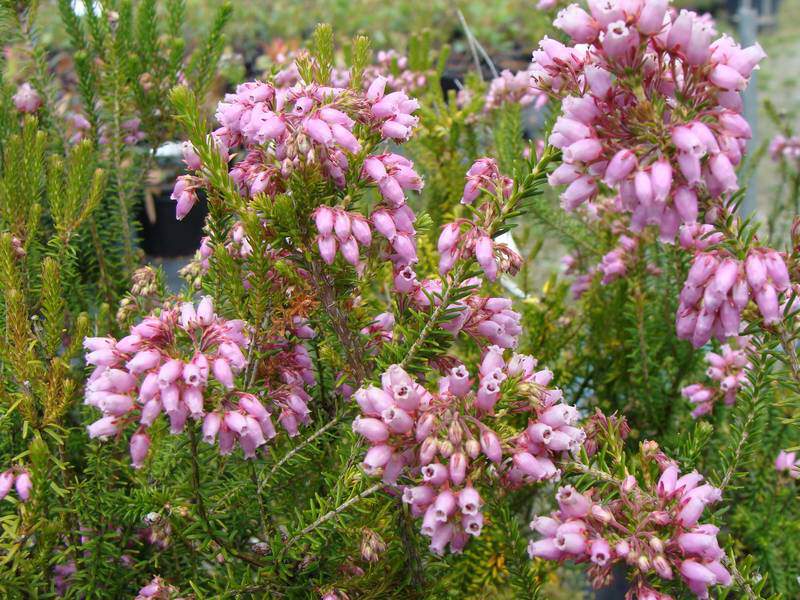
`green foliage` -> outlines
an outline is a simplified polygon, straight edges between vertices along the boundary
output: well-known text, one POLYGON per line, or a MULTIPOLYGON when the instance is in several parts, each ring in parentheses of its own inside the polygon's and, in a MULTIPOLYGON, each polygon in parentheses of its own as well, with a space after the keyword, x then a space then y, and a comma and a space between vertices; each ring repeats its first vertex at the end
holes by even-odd
POLYGON ((232 14, 233 9, 230 3, 225 2, 221 5, 213 19, 211 26, 205 40, 201 42, 199 48, 192 54, 187 67, 188 80, 197 95, 202 97, 207 92, 212 80, 224 46, 225 39, 223 31, 232 14))
POLYGON ((351 65, 351 86, 357 86, 362 79, 364 70, 370 63, 372 54, 370 39, 365 36, 356 36, 353 40, 349 58, 351 65))
MULTIPOLYGON (((71 138, 55 107, 59 93, 36 29, 38 2, 1 2, 0 34, 28 51, 24 73, 46 102, 36 117, 20 118, 11 101, 12 85, 0 80, 0 468, 29 469, 35 484, 31 501, 3 500, 0 521, 0 594, 8 598, 53 596, 53 567, 76 563, 69 597, 129 597, 156 574, 196 598, 317 596, 333 591, 354 598, 548 598, 564 573, 527 557, 527 520, 550 506, 550 488, 486 491, 486 531, 459 555, 433 556, 415 518, 393 490, 360 468, 366 444, 351 430, 356 407, 342 391, 376 382, 389 365, 400 364, 431 389, 451 360, 461 360, 474 371, 484 349, 465 335, 456 336, 442 328, 461 313, 454 305, 471 295, 480 270, 468 260, 459 261, 439 292, 424 291, 429 308, 412 307, 392 286, 393 274, 377 247, 364 250, 363 272, 338 259, 328 266, 319 257, 311 214, 321 204, 368 213, 378 196, 359 182, 360 167, 373 146, 349 157, 348 185, 341 189, 312 169, 293 171, 282 194, 247 197, 240 192, 213 137, 204 102, 226 43, 223 30, 233 14, 230 3, 221 4, 200 42, 183 36, 196 6, 183 0, 122 0, 79 16, 70 0, 58 0, 59 13, 74 57, 77 93, 73 103, 92 126, 81 142, 71 138), (161 271, 140 272, 135 216, 160 143, 184 135, 200 157, 210 213, 204 226, 212 253, 195 289, 212 296, 218 313, 249 322, 251 343, 240 391, 258 396, 273 392, 266 382, 280 376, 275 339, 299 342, 293 331, 298 321, 311 325, 317 336, 304 342, 314 367, 310 422, 297 437, 279 436, 252 462, 201 443, 201 425, 191 420, 184 435, 171 435, 163 421, 150 428, 152 451, 141 470, 130 469, 125 432, 113 444, 87 440, 84 426, 98 415, 80 404, 86 382, 81 344, 86 335, 116 335, 147 314, 193 297, 194 287, 169 297, 161 271), (396 319, 391 338, 378 344, 363 330, 384 309, 396 319), (230 251, 234 227, 240 227, 252 250, 245 256, 230 251), (130 141, 131 119, 141 119, 142 140, 130 141), (378 560, 362 548, 371 543, 378 560)), ((473 95, 442 97, 439 81, 450 55, 433 20, 407 37, 408 68, 425 76, 419 127, 404 149, 426 181, 425 189, 415 197, 419 279, 438 276, 436 241, 444 223, 475 215, 475 208, 460 204, 466 170, 478 156, 492 156, 514 183, 509 195, 483 190, 491 215, 483 227, 493 239, 512 232, 525 257, 521 274, 484 287, 488 295, 501 296, 503 287, 520 291, 519 311, 526 333, 516 350, 533 354, 552 370, 565 398, 588 417, 596 410, 625 417, 630 433, 613 418, 607 432, 590 420, 596 453, 562 463, 565 480, 585 490, 637 472, 654 481, 658 465, 637 451, 651 438, 686 471, 697 468, 725 493, 713 520, 720 525, 735 585, 721 597, 795 597, 800 531, 794 483, 773 469, 776 451, 799 446, 800 368, 796 350, 800 327, 790 296, 782 324, 764 327, 755 311, 745 314, 754 343, 747 383, 732 406, 717 405, 707 420, 694 420, 680 388, 703 377, 704 354, 674 336, 677 301, 688 268, 686 252, 660 243, 651 229, 643 231, 625 277, 604 286, 594 271, 581 298, 572 298, 569 279, 556 272, 554 256, 568 250, 578 272, 589 273, 618 242, 611 216, 564 212, 547 186, 547 174, 560 157, 551 146, 526 160, 525 151, 534 148, 521 106, 509 103, 489 111, 484 105, 485 83, 471 73, 462 82, 473 95)), ((329 83, 338 58, 332 26, 316 25, 307 52, 298 52, 298 71, 307 82, 329 83)), ((743 258, 759 241, 756 222, 734 216, 742 194, 730 198, 724 247, 743 258)), ((346 51, 354 89, 372 62, 370 39, 356 34, 346 51)), ((471 44, 485 33, 481 24, 490 8, 464 5, 471 44)), ((352 18, 354 32, 368 16, 335 2, 330 16, 352 18)), ((406 16, 407 6, 380 8, 418 21, 437 10, 436 2, 406 16)), ((213 403, 227 410, 232 397, 213 392, 213 403)), ((786 207, 797 200, 797 181, 790 179, 786 207)), ((798 271, 797 249, 787 255, 793 274, 798 271)), ((525 427, 526 413, 507 416, 525 427)), ((532 133, 547 139, 548 125, 532 133)))
POLYGON ((318 73, 318 79, 321 83, 326 84, 330 82, 330 76, 334 60, 334 47, 333 30, 329 24, 319 24, 315 30, 312 39, 312 49, 316 62, 318 73))
POLYGON ((497 149, 497 157, 502 172, 513 173, 519 169, 523 160, 524 142, 525 138, 522 125, 522 109, 519 104, 507 103, 497 110, 496 125, 494 129, 494 142, 497 149))
MULTIPOLYGON (((145 1, 105 6, 103 16, 90 11, 78 17, 71 2, 59 1, 59 12, 74 51, 77 99, 91 126, 82 141, 68 138, 68 126, 55 108, 62 93, 47 64, 47 50, 36 29, 41 12, 37 2, 3 2, 0 23, 4 39, 28 59, 16 66, 44 100, 35 117, 21 115, 11 103, 12 86, 0 79, 0 356, 0 450, 3 468, 27 469, 33 481, 32 498, 23 504, 9 498, 3 502, 0 591, 3 597, 50 596, 53 592, 53 568, 80 561, 71 593, 81 597, 122 597, 141 586, 138 567, 120 576, 123 554, 138 543, 143 514, 119 514, 132 484, 120 455, 98 444, 87 445, 84 429, 89 413, 80 406, 85 380, 82 343, 85 336, 113 330, 108 301, 115 303, 139 261, 133 217, 153 155, 125 138, 138 129, 128 120, 139 117, 147 145, 152 149, 173 135, 165 98, 184 68, 183 1, 167 1, 171 16, 161 19, 159 2, 145 1)), ((201 84, 212 79, 222 45, 221 29, 230 11, 225 9, 205 53, 187 80, 201 84)))

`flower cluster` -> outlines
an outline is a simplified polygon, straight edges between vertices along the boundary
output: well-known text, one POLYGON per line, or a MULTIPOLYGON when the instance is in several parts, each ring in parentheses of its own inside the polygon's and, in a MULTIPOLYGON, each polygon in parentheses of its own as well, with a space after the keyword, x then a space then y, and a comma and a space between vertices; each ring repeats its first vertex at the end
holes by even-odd
POLYGON ((175 587, 169 584, 160 577, 156 576, 146 585, 141 588, 134 600, 185 600, 175 595, 179 592, 175 587))
MULTIPOLYGON (((520 323, 521 315, 512 309, 512 300, 500 297, 483 297, 476 293, 472 293, 450 304, 447 308, 449 313, 455 313, 455 317, 440 325, 455 336, 462 332, 473 338, 482 346, 494 345, 503 348, 515 348, 522 330, 520 323)), ((431 297, 435 306, 440 305, 443 288, 442 279, 426 279, 421 282, 417 281, 417 275, 410 265, 395 271, 394 284, 395 290, 401 294, 407 295, 412 305, 420 309, 428 309, 431 305, 431 297)), ((477 289, 481 283, 479 278, 470 278, 463 282, 462 287, 477 289)))
POLYGON ((416 231, 414 227, 416 216, 408 205, 404 204, 396 208, 379 207, 370 214, 370 220, 376 231, 388 240, 386 257, 392 262, 396 270, 417 262, 416 231))
POLYGON ((595 499, 596 489, 581 493, 571 486, 560 487, 557 496, 559 509, 548 517, 540 516, 532 520, 531 527, 544 537, 529 543, 530 557, 559 561, 591 562, 590 574, 596 588, 610 583, 612 566, 618 562, 625 562, 632 570, 632 588, 627 597, 648 598, 671 598, 653 591, 650 579, 673 580, 676 570, 692 592, 699 598, 708 598, 708 588, 716 584, 728 586, 732 578, 722 563, 724 554, 717 541, 718 528, 710 524, 697 524, 706 507, 721 498, 720 490, 708 484, 702 484, 703 477, 695 471, 682 476, 675 465, 667 462, 654 490, 641 489, 635 477, 629 476, 617 485, 617 499, 604 503, 595 499))
POLYGON ((409 68, 408 58, 393 49, 378 51, 376 56, 377 62, 364 70, 363 78, 364 84, 368 86, 379 77, 386 78, 386 87, 393 91, 402 91, 408 94, 415 94, 425 89, 429 79, 429 73, 413 70, 409 68))
POLYGON ((53 567, 53 583, 57 593, 60 596, 64 596, 72 584, 72 579, 77 570, 77 566, 75 560, 71 560, 63 564, 58 564, 53 567))
POLYGON ((393 313, 389 312, 385 312, 376 316, 371 323, 359 330, 361 334, 368 337, 370 341, 367 344, 368 349, 374 353, 382 343, 393 339, 393 331, 395 324, 395 318, 393 313))
POLYGON ((368 474, 381 475, 387 484, 394 484, 404 474, 417 484, 404 487, 403 500, 411 506, 412 514, 423 517, 421 532, 431 538, 431 550, 441 554, 449 543, 451 551, 460 552, 470 535, 479 536, 483 525, 480 495, 475 486, 489 470, 499 475, 507 485, 517 485, 525 481, 540 481, 559 478, 560 472, 554 462, 577 448, 584 438, 582 430, 573 426, 578 419, 575 409, 562 403, 560 391, 546 388, 553 375, 548 369, 535 371, 536 362, 532 357, 514 354, 507 362, 500 347, 490 347, 484 355, 475 383, 464 365, 452 366, 439 381, 435 394, 413 380, 399 365, 393 365, 383 374, 380 387, 363 387, 353 395, 363 414, 353 422, 353 429, 371 444, 362 464, 368 474), (501 399, 503 386, 517 389, 521 399, 509 400, 513 410, 529 414, 527 428, 504 438, 491 425, 496 405, 501 399))
MULTIPOLYGON (((410 69, 408 57, 393 49, 379 50, 376 55, 376 62, 365 68, 362 77, 362 85, 365 90, 379 77, 383 77, 386 81, 386 87, 392 91, 400 91, 410 94, 415 94, 424 90, 429 81, 430 73, 410 69)), ((274 76, 272 81, 276 88, 288 89, 302 82, 296 59, 301 58, 315 62, 313 58, 302 52, 295 52, 279 53, 274 62, 282 67, 274 76)), ((349 70, 334 66, 331 70, 330 77, 332 85, 343 88, 351 85, 351 74, 349 70)))
POLYGON ((597 270, 597 266, 590 267, 587 272, 580 272, 578 268, 579 264, 578 258, 572 254, 567 254, 561 259, 564 275, 571 275, 575 276, 572 284, 570 290, 572 297, 576 300, 580 299, 586 291, 590 288, 597 270))
POLYGON ((43 102, 41 97, 35 88, 26 82, 19 86, 12 98, 16 109, 20 112, 33 114, 40 108, 43 102))
MULTIPOLYGON (((306 61, 315 67, 319 66, 315 59, 305 50, 283 52, 281 51, 271 58, 271 62, 277 67, 279 67, 271 79, 271 83, 278 89, 287 90, 303 82, 298 64, 298 60, 306 61)), ((331 84, 335 87, 343 88, 350 85, 350 71, 334 65, 330 72, 331 84)))
POLYGON ((491 158, 484 157, 476 160, 466 173, 466 182, 460 203, 470 205, 484 192, 492 194, 502 193, 503 197, 508 198, 513 188, 513 180, 501 174, 496 161, 491 158))
POLYGON ((771 158, 776 161, 782 160, 791 161, 800 161, 800 136, 792 136, 788 137, 781 135, 776 135, 771 141, 768 150, 771 158))
POLYGON ((121 123, 121 129, 123 134, 123 142, 130 145, 134 145, 145 139, 146 135, 140 129, 141 123, 141 119, 137 118, 132 118, 121 123))
POLYGON ((723 242, 724 236, 722 232, 715 230, 714 226, 709 224, 701 224, 696 222, 682 225, 680 229, 678 238, 680 246, 685 249, 696 252, 705 250, 711 246, 723 242))
POLYGON ((738 187, 734 166, 738 164, 751 129, 741 115, 740 92, 764 54, 758 45, 743 49, 726 35, 711 44, 714 31, 707 20, 690 11, 670 11, 666 0, 640 0, 628 1, 589 2, 591 15, 574 3, 560 12, 554 24, 572 38, 573 46, 567 46, 545 37, 534 54, 533 79, 537 88, 563 101, 563 113, 554 126, 549 142, 563 151, 564 164, 550 177, 553 184, 569 184, 561 196, 564 207, 570 211, 596 196, 600 180, 618 192, 622 206, 632 214, 631 228, 636 231, 649 224, 658 225, 662 239, 673 240, 681 222, 696 222, 699 208, 707 209, 738 187))
POLYGON ((738 344, 738 348, 734 348, 729 344, 724 344, 721 348, 721 354, 710 352, 706 354, 706 361, 710 364, 707 373, 708 377, 714 381, 718 382, 718 389, 701 384, 692 384, 682 388, 682 395, 696 406, 691 415, 696 418, 711 412, 715 403, 721 398, 726 405, 732 405, 735 401, 738 390, 748 382, 747 373, 752 366, 747 357, 747 353, 752 349, 748 338, 744 337, 734 338, 738 344))
POLYGON ((91 124, 85 116, 79 113, 73 113, 67 117, 67 121, 70 135, 69 140, 69 144, 77 144, 87 136, 91 131, 91 124))
POLYGON ((630 262, 635 258, 634 254, 638 245, 637 239, 625 235, 621 235, 618 241, 618 246, 603 256, 599 268, 603 275, 602 280, 602 284, 606 285, 626 275, 630 262))
MULTIPOLYGON (((491 345, 506 349, 514 349, 517 345, 519 336, 522 332, 521 322, 521 315, 512 309, 513 304, 510 299, 502 297, 483 297, 476 294, 472 294, 448 307, 459 311, 456 317, 442 324, 443 328, 455 335, 462 331, 477 341, 482 346, 491 345)), ((473 283, 468 280, 465 284, 473 283)), ((475 281, 475 286, 480 282, 475 281)))
POLYGON ((467 219, 459 219, 454 222, 445 225, 438 240, 437 248, 440 255, 439 266, 439 273, 443 277, 450 272, 457 261, 473 256, 490 281, 495 281, 500 273, 516 274, 521 266, 522 258, 506 244, 497 241, 490 236, 486 229, 467 219))
MULTIPOLYGON (((175 434, 183 430, 188 417, 199 419, 209 416, 206 397, 211 375, 224 390, 234 390, 234 375, 244 369, 246 361, 243 351, 248 345, 245 322, 223 319, 214 313, 211 297, 204 297, 196 307, 191 303, 184 303, 179 308, 163 309, 158 316, 149 316, 132 328, 129 335, 119 340, 109 337, 91 337, 84 340, 87 363, 96 367, 87 381, 85 402, 103 411, 103 417, 87 427, 91 438, 107 438, 118 433, 129 423, 138 419, 140 425, 129 441, 133 467, 141 467, 151 444, 147 431, 163 411, 169 419, 171 432, 175 434)), ((237 427, 236 435, 244 439, 252 427, 237 427)))
POLYGON ((28 471, 24 469, 8 469, 0 474, 0 501, 6 497, 13 487, 22 502, 26 502, 30 497, 32 487, 32 483, 30 475, 28 471))
MULTIPOLYGON (((356 136, 357 130, 373 149, 381 141, 404 142, 418 121, 412 114, 419 104, 401 91, 387 92, 387 79, 377 75, 365 91, 297 83, 291 87, 277 89, 269 84, 252 82, 238 86, 236 94, 229 94, 217 109, 217 117, 222 125, 213 135, 225 157, 233 146, 245 146, 245 156, 229 172, 243 194, 250 195, 261 193, 273 194, 285 190, 287 178, 293 170, 320 165, 323 173, 337 186, 343 186, 353 156, 362 150, 362 142, 356 136)), ((346 261, 362 272, 361 249, 372 245, 372 227, 389 241, 386 255, 398 268, 417 261, 413 211, 406 205, 406 192, 422 190, 423 183, 410 161, 395 153, 385 152, 366 156, 360 169, 353 170, 363 184, 375 184, 383 200, 368 218, 341 206, 319 206, 314 214, 318 234, 317 245, 324 261, 331 265, 338 249, 346 261)), ((197 200, 197 190, 206 184, 201 176, 185 175, 178 179, 173 193, 179 218, 184 216, 197 200)), ((184 159, 190 169, 197 171, 201 168, 200 160, 190 145, 184 148, 184 159)), ((199 256, 201 270, 206 257, 199 256)))
POLYGON ((484 191, 492 197, 479 206, 471 219, 460 218, 444 226, 438 239, 437 248, 440 256, 439 271, 443 278, 461 258, 474 257, 490 281, 495 281, 499 273, 506 272, 512 275, 518 271, 522 261, 521 257, 507 245, 494 240, 488 225, 492 220, 498 205, 494 200, 501 198, 508 201, 513 192, 513 180, 501 175, 495 161, 489 158, 480 158, 467 171, 466 182, 461 203, 471 205, 484 191))
POLYGON ((377 185, 384 202, 375 207, 369 219, 376 231, 388 241, 384 257, 391 261, 396 269, 403 268, 418 261, 417 252, 416 231, 414 225, 416 216, 406 202, 405 190, 421 190, 423 186, 422 178, 414 171, 413 163, 400 155, 392 153, 386 153, 368 157, 364 163, 362 174, 365 180, 373 182, 377 185))
POLYGON ((680 302, 676 317, 676 330, 679 338, 690 340, 695 347, 700 347, 709 341, 713 336, 722 341, 739 333, 742 312, 747 305, 752 295, 762 315, 764 324, 769 325, 779 322, 782 317, 777 294, 789 288, 790 280, 786 264, 778 252, 764 248, 755 248, 750 250, 744 263, 723 250, 713 250, 696 254, 680 296, 680 302))
POLYGON ((338 247, 346 261, 357 268, 361 266, 359 251, 359 244, 366 247, 370 246, 372 242, 372 236, 369 223, 364 217, 357 213, 350 213, 340 208, 332 208, 324 205, 317 208, 314 214, 315 222, 318 233, 317 241, 320 253, 324 261, 328 264, 332 264, 338 247))
POLYGON ((369 157, 364 161, 363 175, 367 180, 375 183, 385 201, 393 208, 398 208, 405 205, 406 200, 405 191, 409 190, 420 191, 423 186, 422 180, 415 170, 412 162, 400 155, 392 153, 386 153, 369 157))
POLYGON ((542 108, 548 100, 547 95, 531 85, 531 73, 527 70, 522 70, 514 73, 506 69, 490 82, 489 88, 485 97, 484 108, 487 112, 498 108, 506 104, 518 104, 522 107, 532 105, 537 110, 542 108))
MULTIPOLYGON (((274 369, 266 381, 270 409, 265 415, 258 406, 251 402, 247 403, 243 408, 261 422, 268 422, 269 413, 278 413, 278 421, 291 437, 297 435, 301 424, 306 425, 310 423, 310 411, 307 405, 312 399, 305 388, 316 384, 316 378, 312 360, 307 348, 302 343, 295 343, 279 338, 266 346, 272 357, 270 364, 274 369)), ((303 320, 296 320, 292 332, 295 337, 301 339, 312 339, 316 333, 303 320)))
MULTIPOLYGON (((262 193, 273 195, 284 190, 286 178, 294 171, 318 166, 324 175, 338 187, 343 188, 352 157, 361 151, 362 143, 357 136, 356 125, 360 123, 366 136, 397 142, 407 141, 418 119, 412 114, 420 105, 401 91, 386 93, 386 79, 378 76, 366 91, 298 82, 289 88, 277 88, 270 84, 256 81, 241 84, 233 94, 227 94, 217 108, 216 117, 221 126, 211 135, 225 160, 233 148, 241 146, 246 150, 242 159, 233 165, 229 173, 243 195, 252 196, 262 193)), ((390 174, 369 174, 379 185, 384 196, 391 196, 396 204, 402 201, 402 189, 420 189, 421 182, 408 161, 392 160, 395 155, 385 155, 376 158, 390 174)), ((184 216, 197 200, 197 189, 205 185, 204 179, 187 175, 179 178, 173 196, 179 203, 178 217, 184 216)), ((195 170, 200 167, 198 158, 188 153, 186 157, 187 166, 195 170)))
POLYGON ((368 121, 372 123, 377 127, 384 138, 399 142, 408 141, 412 130, 417 124, 419 119, 412 114, 419 108, 418 100, 409 97, 404 91, 395 91, 387 93, 387 79, 379 75, 370 85, 366 92, 366 102, 368 106, 368 121))
POLYGON ((778 294, 789 289, 791 282, 788 270, 783 258, 779 252, 769 248, 752 248, 745 259, 745 270, 750 291, 760 311, 766 326, 778 323, 782 317, 778 298, 778 294))

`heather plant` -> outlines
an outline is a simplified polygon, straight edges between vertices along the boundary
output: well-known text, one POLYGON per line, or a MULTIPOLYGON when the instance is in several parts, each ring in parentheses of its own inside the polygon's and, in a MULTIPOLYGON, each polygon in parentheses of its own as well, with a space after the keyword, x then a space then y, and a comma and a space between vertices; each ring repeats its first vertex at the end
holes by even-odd
MULTIPOLYGON (((71 2, 60 3, 62 21, 74 44, 74 79, 60 80, 49 68, 49 57, 39 32, 41 6, 38 2, 3 2, 0 6, 0 26, 6 46, 2 64, 0 138, 0 282, 3 298, 0 310, 0 387, 3 461, 0 494, 4 498, 3 571, 1 586, 3 597, 63 593, 72 584, 78 595, 124 595, 131 581, 110 575, 131 560, 123 559, 127 534, 109 513, 107 501, 99 493, 115 475, 109 460, 82 443, 84 422, 80 401, 85 387, 82 340, 96 331, 115 331, 114 309, 140 261, 134 215, 142 198, 147 166, 154 159, 151 150, 164 140, 172 123, 160 91, 175 85, 185 68, 187 78, 200 84, 214 74, 219 39, 211 40, 203 55, 190 59, 181 40, 179 11, 167 34, 158 24, 156 3, 125 4, 115 11, 108 8, 79 18, 71 2)), ((133 278, 150 296, 163 295, 163 281, 149 270, 133 278)), ((215 37, 228 14, 223 11, 215 37)))
MULTIPOLYGON (((187 59, 178 35, 183 3, 167 2, 168 34, 159 35, 155 3, 127 4, 78 17, 66 2, 60 9, 75 48, 80 100, 88 125, 79 139, 64 139, 57 99, 29 25, 36 6, 5 8, 23 43, 32 48, 30 81, 3 88, 0 271, 3 286, 0 413, 1 588, 8 597, 36 596, 169 598, 284 597, 288 598, 571 597, 624 577, 628 598, 789 598, 797 595, 797 421, 800 369, 797 353, 797 224, 787 238, 741 212, 740 176, 750 132, 738 97, 764 53, 715 34, 713 21, 660 0, 592 2, 564 7, 524 71, 470 76, 445 97, 438 85, 446 56, 425 35, 413 36, 406 54, 387 48, 374 56, 368 38, 358 35, 338 54, 331 26, 318 25, 305 48, 294 51, 261 80, 241 82, 207 111, 204 99, 221 47, 222 11, 207 44, 187 59), (151 155, 136 148, 154 147, 174 132, 182 138, 184 165, 172 192, 178 221, 208 202, 203 242, 185 269, 183 290, 167 290, 162 272, 141 264, 128 208, 139 197, 151 155), (565 270, 545 260, 562 253, 565 270)), ((792 139, 784 135, 771 152, 791 178, 792 139)), ((472 37, 477 62, 492 66, 472 37)))

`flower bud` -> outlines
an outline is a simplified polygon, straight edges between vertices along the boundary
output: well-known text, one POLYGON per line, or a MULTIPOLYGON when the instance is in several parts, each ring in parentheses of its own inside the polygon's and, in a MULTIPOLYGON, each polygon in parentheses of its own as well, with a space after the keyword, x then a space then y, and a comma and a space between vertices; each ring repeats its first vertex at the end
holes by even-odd
POLYGON ((627 494, 631 493, 637 486, 636 478, 632 475, 627 475, 623 480, 621 484, 621 489, 622 493, 627 494))
POLYGON ((479 456, 481 449, 480 443, 473 438, 471 438, 466 441, 464 445, 466 453, 471 459, 475 459, 479 456))
POLYGON ((466 456, 461 452, 454 452, 449 460, 448 467, 450 480, 456 485, 461 485, 465 480, 468 463, 466 456))
POLYGON ((500 441, 497 435, 492 431, 488 429, 482 429, 480 436, 480 443, 482 451, 490 461, 498 463, 502 460, 502 451, 500 441))
POLYGON ((364 528, 362 531, 362 538, 360 548, 362 558, 368 562, 377 562, 386 549, 386 544, 382 538, 374 531, 368 528, 364 528))
POLYGON ((667 560, 663 555, 657 555, 653 560, 653 567, 657 574, 664 579, 670 580, 673 578, 673 574, 672 569, 667 560))
POLYGON ((636 564, 638 568, 641 572, 645 573, 650 570, 651 564, 648 558, 644 555, 640 555, 636 560, 636 564))
POLYGON ((22 502, 26 502, 29 500, 32 488, 32 482, 28 471, 23 471, 17 475, 14 485, 17 493, 22 502))
POLYGON ((444 458, 448 458, 454 453, 455 449, 452 443, 448 440, 438 440, 438 446, 439 452, 444 458))
POLYGON ((453 421, 448 428, 448 440, 455 446, 459 446, 463 438, 463 433, 461 425, 457 421, 453 421))
POLYGON ((649 545, 654 552, 661 553, 664 551, 664 544, 661 539, 653 535, 648 541, 649 545))
POLYGON ((614 518, 612 513, 608 510, 599 504, 593 504, 590 511, 592 516, 598 520, 604 523, 610 523, 614 518))

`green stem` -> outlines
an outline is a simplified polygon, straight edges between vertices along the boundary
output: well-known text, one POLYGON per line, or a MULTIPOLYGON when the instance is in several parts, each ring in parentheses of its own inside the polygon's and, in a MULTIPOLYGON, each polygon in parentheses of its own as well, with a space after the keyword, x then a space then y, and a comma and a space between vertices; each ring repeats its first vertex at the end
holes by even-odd
POLYGON ((398 499, 397 516, 400 535, 408 567, 410 571, 413 585, 416 590, 421 594, 425 587, 425 581, 422 560, 419 554, 415 539, 415 533, 413 520, 407 510, 406 506, 398 499))
POLYGON ((261 482, 258 483, 256 491, 259 499, 266 485, 282 466, 301 451, 333 427, 339 422, 339 417, 336 417, 319 429, 313 434, 304 440, 285 455, 276 463, 273 466, 261 482))
POLYGON ((438 323, 440 317, 443 311, 449 307, 449 301, 453 291, 461 285, 466 267, 466 263, 461 263, 455 268, 450 282, 441 297, 440 303, 433 311, 414 342, 399 365, 402 368, 406 368, 415 357, 427 339, 433 329, 438 323))
POLYGON ((757 600, 759 597, 752 589, 736 566, 735 562, 731 560, 726 555, 722 560, 731 573, 734 580, 742 591, 747 595, 748 600, 757 600))
POLYGON ((367 360, 363 346, 357 336, 352 330, 349 325, 347 316, 339 304, 338 297, 334 285, 326 275, 322 262, 318 256, 314 256, 311 263, 312 278, 318 284, 321 303, 330 321, 331 326, 343 347, 349 368, 357 387, 361 385, 367 378, 371 370, 367 365, 367 360))
POLYGON ((382 482, 378 482, 344 502, 335 508, 321 516, 312 523, 290 538, 285 544, 284 551, 291 546, 299 539, 310 533, 326 522, 334 518, 341 513, 364 498, 369 496, 386 485, 382 482))
POLYGON ((193 495, 201 523, 206 532, 219 546, 223 548, 233 556, 255 567, 264 567, 263 563, 248 553, 244 553, 232 548, 228 542, 221 538, 213 531, 201 492, 201 484, 198 453, 198 446, 196 428, 192 425, 189 429, 191 468, 191 475, 190 479, 193 495))
MULTIPOLYGON (((262 539, 265 540, 269 539, 269 535, 267 523, 267 519, 265 507, 260 493, 256 493, 256 498, 258 503, 261 528, 262 539)), ((256 491, 258 491, 259 485, 254 463, 253 461, 249 461, 249 469, 252 482, 256 491)))
POLYGON ((121 122, 120 114, 122 109, 120 97, 120 86, 119 59, 116 49, 113 54, 112 85, 112 151, 116 184, 116 190, 120 213, 120 225, 122 230, 124 257, 124 262, 127 274, 132 273, 135 265, 128 201, 125 189, 125 183, 122 162, 122 154, 121 149, 122 145, 121 122))

